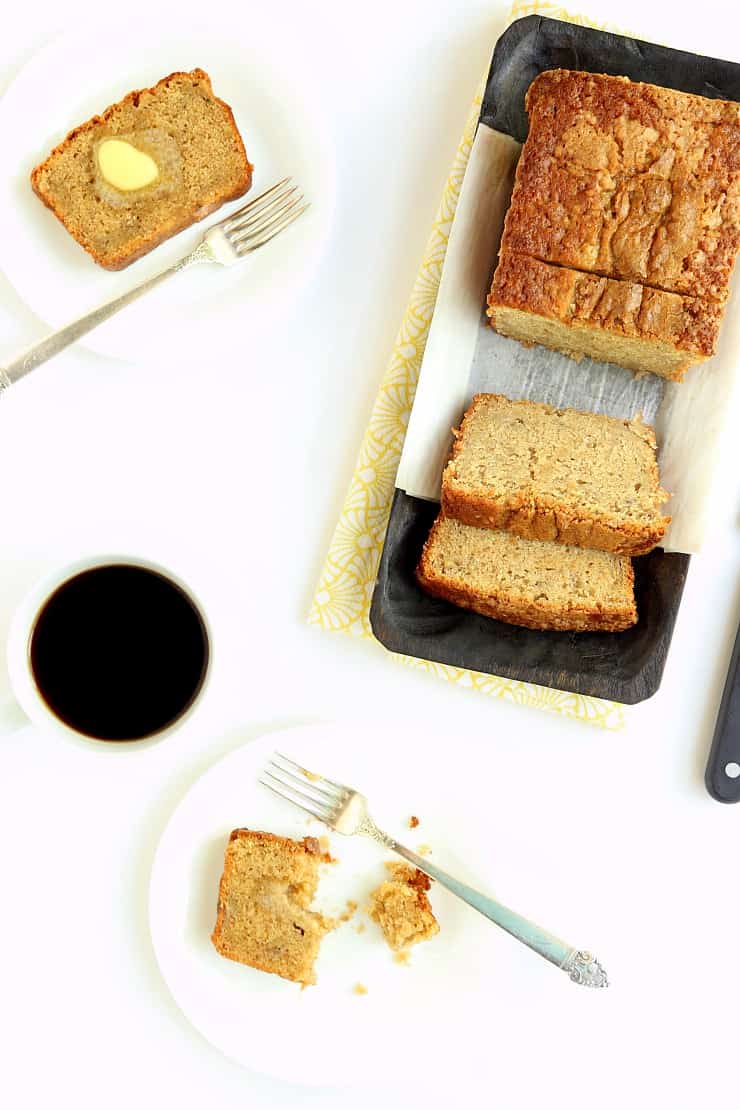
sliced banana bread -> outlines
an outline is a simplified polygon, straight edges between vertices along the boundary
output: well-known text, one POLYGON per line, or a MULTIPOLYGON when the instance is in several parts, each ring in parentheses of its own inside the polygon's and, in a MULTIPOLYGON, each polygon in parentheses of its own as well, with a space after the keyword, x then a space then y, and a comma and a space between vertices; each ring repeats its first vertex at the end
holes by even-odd
POLYGON ((389 946, 395 951, 400 952, 417 943, 430 938, 439 932, 439 927, 427 895, 431 882, 424 873, 404 863, 391 862, 385 865, 391 876, 372 893, 368 912, 370 917, 378 923, 389 946))
POLYGON ((472 527, 440 514, 426 542, 417 571, 418 581, 427 592, 462 607, 508 623, 541 630, 595 631, 622 631, 637 622, 633 569, 628 557, 561 544, 522 539, 508 532, 472 527))
POLYGON ((477 394, 465 415, 442 479, 442 507, 445 514, 471 526, 509 530, 524 538, 545 540, 631 555, 647 553, 660 541, 670 520, 659 511, 669 495, 660 488, 654 431, 637 419, 629 421, 526 401, 513 401, 496 394, 477 394))
POLYGON ((524 255, 502 252, 488 299, 487 313, 496 331, 526 344, 538 343, 579 360, 584 355, 596 360, 616 363, 635 372, 649 371, 670 380, 681 380, 689 368, 713 355, 723 314, 723 306, 715 300, 667 292, 630 281, 616 280, 544 262, 524 255))
POLYGON ((252 169, 230 107, 213 94, 209 74, 197 69, 170 74, 152 88, 132 92, 97 116, 74 129, 31 174, 33 190, 93 259, 108 270, 122 269, 170 237, 246 192, 251 185, 252 169))
POLYGON ((218 899, 217 918, 211 939, 218 952, 225 957, 306 985, 315 983, 314 965, 323 936, 333 927, 333 922, 309 908, 316 892, 322 855, 318 840, 310 837, 296 841, 265 832, 237 829, 232 832, 227 846, 218 899))

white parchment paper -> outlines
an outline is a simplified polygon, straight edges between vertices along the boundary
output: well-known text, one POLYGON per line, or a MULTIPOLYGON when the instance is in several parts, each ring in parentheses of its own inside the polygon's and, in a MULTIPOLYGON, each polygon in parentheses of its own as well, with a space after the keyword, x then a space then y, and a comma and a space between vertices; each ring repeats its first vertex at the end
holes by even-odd
POLYGON ((442 470, 451 445, 451 433, 475 392, 497 392, 513 399, 527 399, 625 418, 639 414, 657 429, 661 483, 673 496, 666 509, 673 519, 662 546, 668 551, 698 552, 716 501, 710 496, 713 477, 728 449, 728 429, 738 404, 735 373, 740 349, 740 309, 732 297, 724 321, 716 356, 691 370, 682 383, 672 383, 648 374, 638 378, 620 367, 584 359, 578 362, 539 346, 527 348, 492 331, 482 311, 494 268, 520 146, 508 136, 481 125, 474 141, 449 239, 442 277, 396 483, 408 495, 439 501, 442 470))

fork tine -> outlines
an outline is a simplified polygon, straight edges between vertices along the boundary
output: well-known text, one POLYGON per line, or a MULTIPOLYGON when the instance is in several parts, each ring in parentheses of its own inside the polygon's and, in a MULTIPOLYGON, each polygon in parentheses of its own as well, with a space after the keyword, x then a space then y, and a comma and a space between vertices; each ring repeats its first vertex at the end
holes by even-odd
POLYGON ((258 782, 269 790, 274 794, 283 800, 289 802, 318 820, 323 820, 322 816, 319 812, 314 810, 290 797, 282 791, 271 785, 267 782, 260 778, 258 782))
POLYGON ((262 771, 263 777, 259 779, 260 783, 284 799, 292 803, 317 818, 325 822, 331 817, 332 810, 324 806, 317 800, 306 795, 286 784, 267 771, 262 771))
POLYGON ((273 762, 276 757, 303 775, 306 782, 306 776, 309 776, 308 781, 320 783, 322 787, 330 786, 342 794, 348 793, 348 788, 344 785, 333 781, 323 776, 315 775, 304 767, 279 752, 275 752, 273 756, 273 762))
POLYGON ((310 207, 310 203, 306 203, 305 205, 291 213, 277 226, 266 235, 255 242, 250 239, 235 245, 236 253, 240 257, 253 252, 265 245, 294 222, 310 207))
POLYGON ((274 198, 275 193, 291 181, 291 177, 286 177, 257 196, 252 199, 246 204, 222 222, 220 226, 225 229, 231 227, 234 223, 239 221, 250 213, 254 213, 260 206, 263 207, 265 202, 269 202, 269 198, 274 198))
POLYGON ((224 233, 231 237, 237 232, 257 221, 279 206, 291 196, 298 191, 298 186, 289 184, 271 196, 265 196, 254 208, 241 210, 224 223, 224 233))
POLYGON ((281 781, 287 786, 297 785, 320 796, 321 797, 314 799, 318 802, 325 802, 333 808, 340 802, 341 796, 329 793, 305 778, 293 774, 289 771, 282 767, 273 760, 268 763, 267 770, 271 773, 276 770, 277 774, 272 776, 281 781))
POLYGON ((240 243, 246 239, 258 237, 291 212, 303 200, 303 196, 300 194, 292 200, 288 200, 287 196, 281 199, 276 206, 271 206, 257 216, 252 218, 236 231, 228 231, 227 236, 232 245, 236 247, 240 243))

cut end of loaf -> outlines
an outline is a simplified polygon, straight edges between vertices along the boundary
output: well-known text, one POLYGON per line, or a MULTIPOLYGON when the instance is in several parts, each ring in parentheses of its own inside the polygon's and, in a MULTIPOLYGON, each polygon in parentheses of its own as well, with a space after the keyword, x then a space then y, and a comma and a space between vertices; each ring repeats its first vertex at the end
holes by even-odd
POLYGON ((661 341, 647 341, 633 337, 621 336, 615 340, 612 334, 600 330, 592 325, 570 324, 544 317, 528 311, 494 304, 490 302, 489 314, 492 326, 498 333, 527 345, 538 344, 578 361, 584 357, 621 366, 637 374, 649 372, 669 380, 681 381, 690 367, 704 360, 707 356, 690 356, 661 341))
POLYGON ((549 264, 530 257, 504 252, 500 256, 488 302, 488 315, 496 331, 526 344, 539 344, 578 360, 584 357, 617 364, 637 373, 650 372, 670 380, 681 381, 689 368, 714 354, 723 312, 722 306, 713 301, 653 289, 634 282, 616 280, 549 264))

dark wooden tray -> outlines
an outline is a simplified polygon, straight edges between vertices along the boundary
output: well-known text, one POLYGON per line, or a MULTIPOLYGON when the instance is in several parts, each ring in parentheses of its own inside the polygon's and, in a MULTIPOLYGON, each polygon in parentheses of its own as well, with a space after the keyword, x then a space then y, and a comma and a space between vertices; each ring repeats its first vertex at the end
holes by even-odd
MULTIPOLYGON (((396 490, 370 613, 371 624, 377 640, 394 652, 569 691, 631 703, 642 701, 658 691, 688 570, 689 556, 656 551, 635 561, 638 624, 627 632, 582 634, 541 632, 517 628, 460 609, 425 594, 415 582, 414 569, 438 506, 396 490)), ((479 120, 524 142, 528 128, 523 96, 537 73, 555 67, 621 75, 713 98, 740 100, 740 64, 710 58, 532 14, 513 23, 496 43, 479 120)))
POLYGON ((659 686, 688 569, 689 556, 657 550, 634 561, 639 622, 623 633, 580 633, 540 632, 508 625, 459 608, 422 592, 413 573, 439 506, 396 490, 370 614, 374 635, 384 646, 398 653, 573 692, 633 703, 649 698, 659 686))

